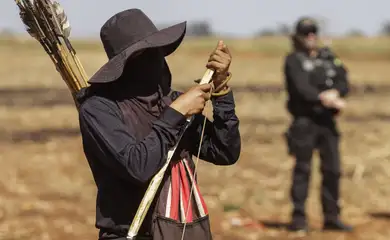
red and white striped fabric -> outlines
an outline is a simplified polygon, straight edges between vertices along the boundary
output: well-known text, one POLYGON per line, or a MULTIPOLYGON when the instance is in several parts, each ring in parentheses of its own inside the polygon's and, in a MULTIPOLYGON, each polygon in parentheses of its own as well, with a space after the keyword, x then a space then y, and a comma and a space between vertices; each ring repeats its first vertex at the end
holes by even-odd
POLYGON ((184 223, 188 223, 192 222, 198 218, 208 215, 207 207, 202 196, 200 192, 199 187, 194 177, 193 172, 188 163, 188 160, 184 159, 182 160, 171 164, 171 177, 170 179, 167 197, 165 213, 165 217, 184 223), (191 200, 189 202, 190 193, 191 195, 191 200), (191 187, 193 188, 191 194, 191 187))

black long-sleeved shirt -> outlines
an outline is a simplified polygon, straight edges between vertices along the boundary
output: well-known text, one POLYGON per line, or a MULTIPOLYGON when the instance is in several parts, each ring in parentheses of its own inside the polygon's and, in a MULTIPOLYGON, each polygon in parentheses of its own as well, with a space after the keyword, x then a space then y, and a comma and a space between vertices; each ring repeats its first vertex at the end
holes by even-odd
MULTIPOLYGON (((121 112, 117 105, 112 101, 103 97, 93 96, 81 104, 79 112, 80 129, 83 141, 84 151, 91 168, 98 190, 96 213, 96 225, 100 230, 101 237, 116 236, 124 236, 134 216, 150 180, 164 164, 166 155, 169 149, 174 146, 178 139, 178 134, 186 122, 186 118, 168 105, 157 120, 153 122, 152 131, 141 141, 137 141, 135 137, 136 126, 126 126, 122 118, 121 112)), ((207 121, 203 142, 201 147, 200 158, 217 165, 230 165, 235 163, 239 158, 241 147, 238 118, 235 113, 235 107, 233 93, 213 99, 214 122, 207 121)), ((196 115, 195 119, 186 132, 182 139, 187 143, 190 153, 197 155, 198 146, 203 120, 202 115, 196 115)), ((174 100, 180 93, 176 92, 173 96, 174 100)))
MULTIPOLYGON (((284 64, 284 72, 286 85, 289 96, 288 105, 288 109, 293 116, 308 115, 328 115, 334 110, 325 108, 321 103, 319 96, 324 89, 321 89, 320 84, 324 83, 327 77, 325 71, 325 69, 317 68, 313 65, 314 69, 311 71, 304 70, 302 59, 297 55, 303 53, 293 52, 286 56, 284 64)), ((333 67, 336 72, 334 79, 334 85, 331 87, 339 91, 341 97, 346 97, 349 91, 349 85, 346 68, 342 65, 335 65, 334 63, 333 67)))

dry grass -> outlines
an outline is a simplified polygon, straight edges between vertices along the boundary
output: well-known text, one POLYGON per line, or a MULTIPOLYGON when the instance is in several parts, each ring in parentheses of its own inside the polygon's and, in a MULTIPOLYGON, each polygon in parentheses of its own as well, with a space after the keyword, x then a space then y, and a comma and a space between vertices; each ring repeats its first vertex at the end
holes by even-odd
MULTIPOLYGON (((46 54, 33 43, 8 42, 4 40, 0 46, 0 126, 0 239, 96 239, 97 232, 94 225, 95 188, 91 174, 83 155, 78 129, 77 114, 70 95, 46 54)), ((201 189, 205 195, 212 217, 213 231, 216 239, 288 239, 292 237, 282 228, 275 228, 271 225, 282 225, 289 220, 290 205, 288 196, 293 160, 288 157, 282 136, 290 120, 284 108, 285 93, 248 92, 248 86, 264 85, 282 87, 283 81, 280 71, 284 53, 288 46, 286 40, 268 40, 230 40, 234 59, 232 70, 234 77, 232 83, 236 90, 237 111, 241 121, 241 129, 243 144, 242 154, 237 165, 229 167, 216 167, 202 162, 199 171, 201 189), (232 227, 232 222, 236 217, 246 224, 232 227)), ((351 72, 351 82, 358 86, 369 85, 374 90, 366 92, 356 92, 349 98, 349 107, 340 118, 339 125, 343 134, 342 143, 343 176, 342 181, 342 195, 343 219, 357 226, 357 232, 351 235, 343 234, 314 232, 308 239, 367 239, 384 240, 389 238, 390 233, 385 215, 389 212, 390 154, 390 130, 388 122, 390 118, 389 94, 384 91, 389 84, 390 69, 389 46, 386 39, 353 40, 339 40, 334 43, 351 72)), ((174 76, 174 86, 181 88, 192 84, 192 79, 199 78, 203 73, 207 55, 215 45, 215 41, 190 40, 168 59, 174 76)), ((312 191, 307 204, 312 226, 319 229, 322 220, 320 211, 318 161, 314 160, 312 191)), ((100 47, 77 43, 80 58, 90 76, 106 59, 100 47)))

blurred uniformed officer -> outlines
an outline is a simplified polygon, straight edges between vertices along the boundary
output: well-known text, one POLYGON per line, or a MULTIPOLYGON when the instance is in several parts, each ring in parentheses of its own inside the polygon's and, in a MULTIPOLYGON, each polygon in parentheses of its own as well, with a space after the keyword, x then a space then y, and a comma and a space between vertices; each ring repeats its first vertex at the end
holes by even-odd
POLYGON ((312 156, 315 149, 319 150, 321 161, 322 184, 321 189, 321 199, 324 218, 323 228, 328 229, 346 231, 351 231, 352 227, 345 225, 340 221, 339 188, 340 173, 339 136, 335 118, 345 107, 345 103, 343 99, 348 93, 348 86, 347 71, 340 60, 331 51, 328 47, 318 48, 317 37, 318 27, 315 21, 309 18, 302 18, 297 22, 292 39, 295 50, 285 57, 284 69, 286 85, 289 97, 287 104, 287 108, 293 119, 286 136, 290 154, 296 157, 291 190, 291 196, 293 203, 292 221, 290 227, 292 231, 308 230, 305 211, 305 202, 307 197, 310 177, 312 156))

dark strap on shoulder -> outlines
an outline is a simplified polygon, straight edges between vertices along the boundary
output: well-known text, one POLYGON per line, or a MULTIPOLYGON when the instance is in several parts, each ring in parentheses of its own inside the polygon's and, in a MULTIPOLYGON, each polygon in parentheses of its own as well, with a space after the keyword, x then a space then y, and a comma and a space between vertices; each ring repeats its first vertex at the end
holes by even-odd
POLYGON ((80 105, 88 98, 89 88, 90 87, 87 87, 83 88, 75 94, 75 98, 78 104, 79 105, 80 105))

